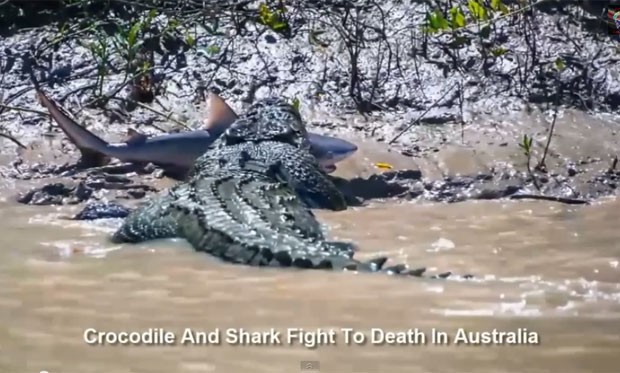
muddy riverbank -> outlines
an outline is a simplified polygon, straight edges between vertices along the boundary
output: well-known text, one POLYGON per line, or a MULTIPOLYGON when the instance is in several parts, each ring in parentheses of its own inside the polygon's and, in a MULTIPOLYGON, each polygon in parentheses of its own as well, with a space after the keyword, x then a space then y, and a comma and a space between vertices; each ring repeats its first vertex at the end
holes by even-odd
MULTIPOLYGON (((620 145, 613 122, 574 110, 566 110, 557 117, 555 125, 557 129, 546 157, 546 172, 528 172, 528 160, 519 144, 520 133, 526 128, 536 141, 532 158, 541 159, 549 125, 542 114, 514 114, 512 120, 478 119, 476 127, 460 129, 458 125, 424 128, 416 128, 417 142, 429 148, 426 152, 414 154, 376 139, 357 136, 340 131, 328 131, 323 132, 347 139, 358 146, 358 152, 340 164, 332 176, 349 198, 350 206, 360 206, 379 200, 391 199, 445 202, 460 202, 471 199, 527 199, 544 198, 563 203, 576 204, 589 203, 602 197, 615 195, 620 171, 615 168, 615 155, 620 145)), ((55 139, 33 142, 33 149, 20 151, 23 161, 13 162, 2 170, 5 176, 16 180, 16 185, 36 185, 37 187, 21 187, 15 197, 22 203, 39 204, 72 204, 90 201, 115 199, 125 205, 127 200, 140 199, 175 183, 154 166, 143 167, 126 164, 120 164, 82 170, 72 166, 79 158, 79 153, 67 146, 64 153, 59 134, 55 139), (26 184, 18 180, 29 180, 26 184)), ((321 132, 321 127, 311 127, 312 131, 321 132)), ((535 162, 530 160, 530 169, 536 166, 535 162)))
MULTIPOLYGON (((27 70, 32 68, 48 93, 73 114, 78 121, 108 140, 120 140, 129 126, 152 134, 182 125, 200 129, 206 114, 202 99, 204 90, 218 91, 234 109, 241 113, 250 101, 269 95, 280 95, 299 100, 301 113, 313 131, 349 138, 363 147, 359 154, 335 175, 355 180, 341 182, 353 205, 372 199, 391 197, 453 202, 474 199, 518 198, 542 195, 577 204, 615 193, 618 174, 615 161, 618 147, 616 131, 619 84, 612 77, 618 75, 617 45, 591 8, 564 1, 544 1, 534 7, 522 9, 508 1, 505 5, 515 16, 505 16, 500 9, 485 8, 487 20, 479 25, 470 8, 462 8, 466 26, 452 30, 429 30, 428 16, 440 12, 452 22, 442 1, 408 4, 389 2, 379 6, 371 1, 350 9, 336 2, 324 9, 292 2, 285 20, 291 32, 283 33, 250 17, 258 5, 245 4, 248 20, 243 33, 224 21, 213 30, 212 18, 195 23, 193 29, 177 25, 165 9, 129 20, 111 12, 85 32, 84 23, 72 18, 63 25, 52 22, 33 29, 19 29, 0 41, 3 65, 1 121, 3 130, 28 146, 26 150, 3 138, 4 177, 28 179, 72 174, 60 165, 77 159, 72 147, 47 117, 20 109, 44 111, 35 99, 27 70), (135 98, 135 83, 127 83, 127 33, 137 24, 137 37, 144 37, 145 45, 138 43, 135 52, 150 54, 147 92, 153 93, 156 101, 129 105, 126 100, 135 98), (356 27, 358 21, 367 26, 359 40, 343 39, 342 33, 356 27), (523 151, 524 136, 531 141, 530 161, 523 151), (351 56, 351 43, 359 43, 359 54, 351 56), (92 101, 101 95, 109 99, 103 106, 92 101), (99 63, 105 64, 105 75, 96 69, 99 63), (104 46, 108 52, 104 61, 99 53, 104 46), (334 18, 345 22, 341 27, 334 24, 334 18), (115 20, 117 28, 105 26, 115 20)), ((21 201, 37 203, 75 202, 99 196, 98 189, 120 189, 120 198, 141 198, 157 188, 158 170, 151 179, 149 168, 134 182, 111 175, 64 177, 54 196, 25 197, 21 201)), ((225 6, 219 11, 224 20, 232 13, 225 6)))

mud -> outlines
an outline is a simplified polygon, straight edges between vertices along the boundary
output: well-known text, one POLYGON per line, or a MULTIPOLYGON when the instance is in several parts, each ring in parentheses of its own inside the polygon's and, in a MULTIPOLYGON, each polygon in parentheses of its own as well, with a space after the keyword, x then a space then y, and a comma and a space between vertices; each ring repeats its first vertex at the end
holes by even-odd
MULTIPOLYGON (((620 170, 616 169, 615 155, 620 145, 613 120, 576 111, 566 110, 557 116, 555 133, 546 156, 545 171, 537 170, 535 166, 542 157, 550 123, 544 112, 520 113, 501 121, 482 117, 478 119, 481 124, 462 127, 457 125, 428 128, 416 128, 418 139, 415 144, 426 144, 427 151, 415 153, 390 146, 383 141, 353 136, 341 130, 331 130, 311 122, 311 128, 316 131, 341 136, 358 145, 358 152, 350 158, 340 163, 333 177, 346 195, 351 206, 363 206, 373 201, 386 199, 443 202, 457 202, 480 199, 544 199, 561 203, 584 204, 605 196, 616 195, 620 170), (530 133, 534 141, 529 173, 527 167, 527 159, 519 145, 520 130, 530 133)), ((89 199, 99 200, 103 195, 126 205, 123 199, 137 199, 150 195, 152 190, 161 190, 161 185, 171 185, 175 180, 165 177, 164 171, 151 165, 114 164, 94 169, 82 169, 71 164, 71 159, 78 160, 79 154, 69 146, 61 147, 58 135, 46 145, 35 146, 38 155, 51 159, 64 160, 60 166, 42 162, 29 167, 28 152, 23 152, 24 161, 15 163, 3 171, 4 176, 25 180, 41 180, 34 200, 32 190, 20 201, 28 203, 73 203, 89 199), (48 192, 55 192, 55 187, 46 186, 45 178, 53 178, 52 184, 65 183, 64 190, 72 190, 68 199, 66 195, 42 197, 48 192), (89 192, 78 197, 75 185, 81 181, 89 192)), ((335 117, 332 122, 337 128, 339 121, 335 117)))

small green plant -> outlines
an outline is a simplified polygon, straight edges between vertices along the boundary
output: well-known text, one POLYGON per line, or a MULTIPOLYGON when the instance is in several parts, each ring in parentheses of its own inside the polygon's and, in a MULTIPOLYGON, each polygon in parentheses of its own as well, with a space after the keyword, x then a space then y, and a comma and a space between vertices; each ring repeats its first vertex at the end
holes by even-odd
POLYGON ((299 113, 300 111, 300 100, 296 97, 295 97, 292 102, 292 105, 295 110, 299 113))
MULTIPOLYGON (((135 68, 139 68, 139 66, 135 66, 134 62, 139 54, 144 43, 146 30, 150 27, 154 19, 157 15, 157 11, 153 9, 149 11, 144 19, 137 21, 127 29, 119 26, 117 32, 112 39, 113 44, 117 52, 123 56, 127 64, 127 73, 133 73, 135 68), (134 66, 134 69, 129 67, 134 66)), ((170 22, 174 20, 173 18, 170 22)))
POLYGON ((505 55, 508 51, 508 50, 502 47, 492 48, 491 52, 493 56, 498 57, 505 55))
POLYGON ((523 151, 523 152, 526 157, 526 166, 528 174, 531 178, 536 189, 540 190, 540 188, 536 176, 533 172, 531 166, 531 161, 533 150, 533 137, 528 135, 524 134, 519 146, 523 151))
POLYGON ((562 58, 558 57, 554 62, 554 66, 558 72, 559 72, 563 71, 566 67, 566 63, 565 62, 562 58))
POLYGON ((95 61, 97 68, 97 76, 96 87, 99 97, 102 93, 103 85, 105 78, 108 74, 108 66, 110 62, 110 53, 108 45, 105 38, 99 32, 96 36, 96 41, 86 45, 92 56, 95 61))
POLYGON ((524 154, 528 159, 528 163, 531 158, 532 152, 533 139, 532 137, 527 135, 528 134, 524 134, 522 139, 520 143, 519 142, 519 147, 523 150, 524 154))
POLYGON ((440 10, 434 10, 434 11, 427 13, 426 20, 427 18, 427 24, 424 30, 429 33, 436 33, 440 31, 450 29, 450 24, 443 14, 440 10))
POLYGON ((491 0, 491 9, 495 10, 493 11, 498 11, 502 13, 502 15, 505 15, 509 13, 509 9, 508 8, 502 1, 503 0, 491 0))
POLYGON ((217 45, 215 44, 211 44, 213 45, 210 45, 205 49, 208 54, 212 56, 216 55, 220 52, 221 48, 217 45))
POLYGON ((289 26, 285 16, 286 9, 283 7, 273 10, 272 10, 263 2, 259 7, 259 22, 264 25, 268 27, 274 31, 280 33, 284 33, 289 31, 289 26))
POLYGON ((464 27, 466 25, 466 21, 465 16, 460 7, 456 6, 455 6, 450 9, 450 24, 452 29, 456 29, 464 27))
POLYGON ((188 33, 185 37, 185 43, 191 48, 195 47, 196 43, 195 37, 188 33))
MULTIPOLYGON (((447 31, 451 32, 454 38, 470 38, 462 35, 459 31, 470 26, 472 24, 477 24, 480 28, 479 32, 481 37, 485 38, 489 36, 490 30, 487 23, 491 22, 494 15, 501 13, 503 16, 509 12, 507 6, 503 4, 502 0, 492 0, 489 8, 482 0, 467 0, 467 14, 463 11, 462 7, 457 5, 450 8, 446 15, 441 10, 437 9, 427 13, 426 19, 426 23, 423 27, 424 31, 431 34, 447 31), (468 15, 470 20, 468 22, 468 15)), ((453 47, 459 47, 469 43, 463 40, 453 43, 453 47)))
POLYGON ((483 5, 483 4, 476 0, 468 0, 468 8, 473 18, 478 22, 483 22, 489 20, 489 15, 488 8, 483 5))

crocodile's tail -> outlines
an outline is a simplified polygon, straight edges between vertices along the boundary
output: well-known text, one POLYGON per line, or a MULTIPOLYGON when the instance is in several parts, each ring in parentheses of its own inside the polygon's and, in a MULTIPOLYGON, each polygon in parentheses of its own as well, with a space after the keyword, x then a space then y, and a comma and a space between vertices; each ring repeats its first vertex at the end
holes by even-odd
POLYGON ((289 266, 302 269, 321 269, 377 273, 383 273, 391 275, 396 275, 400 277, 412 277, 436 279, 442 279, 459 277, 465 279, 473 278, 473 275, 468 274, 464 275, 456 275, 451 272, 444 272, 429 276, 425 276, 426 267, 410 269, 406 264, 398 264, 385 267, 388 257, 383 256, 370 259, 366 261, 360 261, 353 258, 354 252, 358 250, 355 245, 351 243, 335 241, 325 241, 320 244, 321 251, 297 252, 286 252, 278 253, 281 259, 271 265, 285 266, 289 266), (283 261, 281 257, 285 257, 283 261))
POLYGON ((343 270, 349 271, 370 272, 378 272, 405 277, 415 277, 422 278, 422 277, 434 279, 442 279, 458 277, 465 279, 473 278, 473 275, 469 274, 461 275, 456 275, 451 272, 444 272, 429 276, 425 276, 426 268, 424 267, 410 269, 406 264, 398 264, 387 267, 383 267, 388 260, 388 257, 383 256, 374 258, 367 261, 361 262, 356 261, 345 266, 343 270))

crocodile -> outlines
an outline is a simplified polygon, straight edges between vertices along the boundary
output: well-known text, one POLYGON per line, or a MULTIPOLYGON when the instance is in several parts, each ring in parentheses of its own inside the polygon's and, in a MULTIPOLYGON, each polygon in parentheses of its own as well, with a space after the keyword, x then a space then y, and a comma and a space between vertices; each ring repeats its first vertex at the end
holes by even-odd
MULTIPOLYGON (((330 184, 323 184, 325 175, 307 149, 306 130, 297 110, 280 98, 270 98, 257 102, 228 128, 196 162, 190 173, 188 181, 178 184, 129 215, 110 240, 115 243, 137 243, 155 239, 184 238, 198 251, 208 253, 226 262, 256 266, 292 267, 302 269, 322 269, 378 272, 421 277, 426 269, 411 269, 402 264, 385 267, 388 258, 383 256, 361 261, 353 257, 357 249, 355 243, 327 240, 308 202, 322 203, 331 202, 334 210, 342 209, 330 184)), ((450 276, 449 272, 434 276, 444 278, 450 276)))

